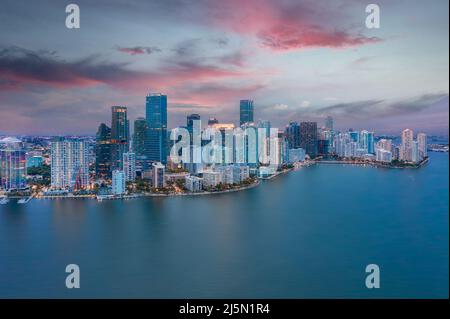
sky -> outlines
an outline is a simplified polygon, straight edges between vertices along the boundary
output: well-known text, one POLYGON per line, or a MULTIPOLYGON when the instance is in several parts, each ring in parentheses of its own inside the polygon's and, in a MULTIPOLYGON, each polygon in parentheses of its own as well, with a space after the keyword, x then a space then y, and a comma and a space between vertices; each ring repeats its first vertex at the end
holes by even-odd
POLYGON ((333 116, 336 129, 368 129, 380 134, 397 134, 406 127, 432 134, 448 135, 449 91, 449 2, 445 0, 420 1, 412 0, 335 0, 245 0, 176 0, 154 1, 121 0, 71 1, 80 7, 80 29, 69 29, 65 27, 67 1, 36 1, 0 0, 0 134, 94 134, 102 121, 110 125, 112 105, 127 105, 131 124, 136 117, 145 116, 145 96, 149 93, 161 92, 168 95, 168 127, 185 125, 187 113, 199 113, 205 123, 208 117, 216 117, 221 122, 239 123, 239 99, 253 99, 255 107, 255 120, 270 120, 273 126, 281 129, 290 121, 318 121, 320 127, 327 115, 333 116), (368 29, 365 24, 367 14, 364 9, 371 2, 380 6, 380 29, 368 29))

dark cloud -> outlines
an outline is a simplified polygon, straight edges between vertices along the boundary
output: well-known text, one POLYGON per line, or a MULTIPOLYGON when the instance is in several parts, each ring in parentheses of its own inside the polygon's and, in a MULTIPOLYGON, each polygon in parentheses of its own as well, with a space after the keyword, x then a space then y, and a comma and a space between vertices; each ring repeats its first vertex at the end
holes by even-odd
POLYGON ((140 90, 151 87, 155 89, 162 89, 181 84, 186 80, 197 81, 208 79, 219 79, 225 77, 238 77, 244 74, 241 70, 229 70, 215 64, 213 59, 209 63, 199 58, 189 58, 183 59, 169 58, 155 70, 149 71, 133 71, 128 63, 113 63, 102 60, 101 56, 95 55, 73 61, 67 61, 47 52, 34 51, 16 47, 8 47, 0 50, 0 90, 19 90, 27 86, 33 85, 56 88, 90 87, 103 84, 114 87, 132 90, 140 90))
POLYGON ((116 50, 120 52, 125 53, 132 55, 138 55, 147 54, 147 55, 162 51, 160 48, 152 46, 153 47, 143 46, 137 46, 133 47, 117 47, 116 50))
POLYGON ((327 107, 321 108, 313 112, 317 115, 322 116, 327 115, 351 117, 351 118, 362 119, 377 117, 393 116, 404 115, 421 111, 426 109, 435 103, 448 97, 448 93, 436 93, 434 94, 427 94, 414 98, 397 101, 374 100, 370 100, 347 103, 336 104, 327 107))

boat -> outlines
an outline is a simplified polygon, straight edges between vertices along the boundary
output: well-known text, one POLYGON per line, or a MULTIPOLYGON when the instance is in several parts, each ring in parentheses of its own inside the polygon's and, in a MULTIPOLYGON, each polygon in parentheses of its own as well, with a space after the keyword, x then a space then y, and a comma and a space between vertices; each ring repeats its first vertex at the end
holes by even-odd
POLYGON ((22 198, 17 201, 18 204, 25 204, 29 202, 32 198, 32 196, 29 197, 25 198, 22 198))
POLYGON ((4 197, 0 199, 0 204, 3 205, 8 203, 9 201, 10 200, 6 197, 4 197))

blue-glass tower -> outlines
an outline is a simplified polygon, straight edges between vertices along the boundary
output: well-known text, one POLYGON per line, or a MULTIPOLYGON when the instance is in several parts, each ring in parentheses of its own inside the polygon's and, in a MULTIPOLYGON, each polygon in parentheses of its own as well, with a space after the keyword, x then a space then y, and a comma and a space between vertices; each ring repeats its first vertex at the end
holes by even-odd
POLYGON ((240 103, 240 125, 242 125, 246 123, 250 123, 254 121, 254 111, 253 100, 241 100, 240 103))
POLYGON ((167 161, 167 96, 160 93, 154 93, 146 96, 146 113, 147 129, 146 148, 147 158, 152 161, 159 162, 165 164, 167 161))

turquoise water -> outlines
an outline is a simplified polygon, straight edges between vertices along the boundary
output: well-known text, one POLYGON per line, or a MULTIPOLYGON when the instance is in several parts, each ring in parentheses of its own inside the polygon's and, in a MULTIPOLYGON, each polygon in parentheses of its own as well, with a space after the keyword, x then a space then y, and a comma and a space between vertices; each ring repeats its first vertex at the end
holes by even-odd
POLYGON ((368 298, 448 297, 449 237, 448 211, 449 205, 448 154, 432 153, 430 163, 419 170, 401 170, 339 165, 319 165, 302 169, 263 183, 258 187, 241 192, 210 196, 141 199, 126 201, 62 200, 33 200, 24 206, 13 203, 0 206, 0 297, 64 297, 213 298, 339 298, 343 297, 368 298), (79 264, 81 272, 81 288, 68 290, 65 286, 65 266, 71 263, 79 264), (381 271, 381 288, 369 290, 365 286, 365 266, 372 263, 378 264, 381 271))

